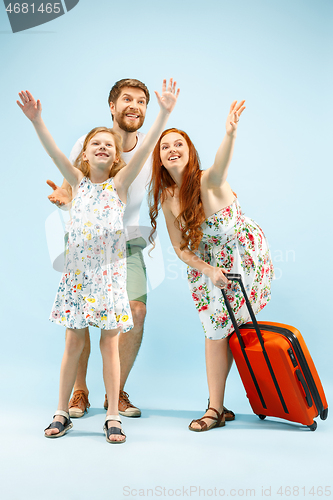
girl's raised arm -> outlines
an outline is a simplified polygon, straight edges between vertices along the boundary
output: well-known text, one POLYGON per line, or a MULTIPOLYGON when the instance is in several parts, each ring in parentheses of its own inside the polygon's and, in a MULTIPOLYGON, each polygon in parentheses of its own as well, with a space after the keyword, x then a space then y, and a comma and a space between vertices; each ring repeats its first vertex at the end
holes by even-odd
POLYGON ((36 101, 29 91, 21 91, 19 94, 22 104, 18 100, 17 103, 23 112, 32 123, 41 142, 45 150, 52 159, 63 175, 72 186, 78 185, 84 174, 74 167, 63 152, 59 149, 47 128, 46 127, 41 117, 42 106, 39 100, 36 101))
POLYGON ((146 136, 143 143, 133 156, 129 162, 115 177, 115 185, 120 198, 126 200, 127 191, 129 187, 138 175, 161 134, 164 129, 170 114, 174 108, 176 104, 180 89, 176 90, 176 81, 174 82, 171 78, 167 88, 166 81, 164 78, 163 82, 161 96, 156 90, 155 92, 160 108, 158 116, 146 136))
POLYGON ((245 108, 244 104, 246 100, 242 100, 238 105, 236 100, 231 105, 226 124, 226 134, 218 150, 212 167, 204 171, 203 178, 206 177, 207 187, 219 187, 227 180, 228 168, 232 158, 236 136, 239 119, 245 108))

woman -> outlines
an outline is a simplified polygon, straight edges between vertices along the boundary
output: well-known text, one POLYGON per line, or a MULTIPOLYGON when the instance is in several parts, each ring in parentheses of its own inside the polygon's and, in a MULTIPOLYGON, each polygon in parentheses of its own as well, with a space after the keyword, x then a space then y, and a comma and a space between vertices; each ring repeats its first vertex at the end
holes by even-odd
POLYGON ((150 242, 156 227, 156 220, 160 207, 162 207, 171 241, 178 257, 189 266, 188 271, 189 286, 205 332, 206 364, 210 403, 210 407, 202 418, 191 422, 188 429, 195 431, 204 431, 225 425, 225 414, 223 403, 226 379, 232 363, 232 355, 228 346, 228 336, 234 331, 224 303, 220 289, 225 288, 239 325, 248 321, 249 317, 238 283, 230 283, 223 273, 240 273, 250 297, 253 309, 257 313, 266 305, 270 298, 270 282, 273 276, 273 268, 267 243, 262 231, 256 223, 243 215, 236 196, 227 181, 228 168, 232 158, 239 119, 245 108, 244 102, 233 101, 226 123, 226 134, 217 152, 214 163, 209 169, 201 171, 198 154, 186 133, 177 129, 167 129, 162 135, 153 152, 153 172, 150 187, 150 216, 153 230, 150 236, 150 242))

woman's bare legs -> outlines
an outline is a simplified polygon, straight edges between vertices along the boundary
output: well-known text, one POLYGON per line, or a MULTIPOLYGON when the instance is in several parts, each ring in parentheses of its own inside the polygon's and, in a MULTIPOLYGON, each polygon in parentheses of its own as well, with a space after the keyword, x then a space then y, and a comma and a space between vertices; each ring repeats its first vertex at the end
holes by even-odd
MULTIPOLYGON (((205 338, 205 345, 206 368, 210 402, 210 407, 215 408, 220 413, 222 413, 225 387, 226 381, 232 362, 232 357, 227 338, 218 340, 213 340, 205 338)), ((209 409, 205 414, 213 417, 217 417, 216 413, 209 409)), ((200 424, 194 422, 191 426, 194 429, 200 429, 200 424)), ((212 419, 205 419, 207 426, 211 425, 213 421, 212 419)))
MULTIPOLYGON (((118 337, 119 329, 114 329, 112 330, 101 330, 100 348, 103 360, 103 377, 107 395, 108 405, 107 415, 118 415, 118 405, 120 382, 120 365, 119 358, 118 337)), ((111 434, 110 439, 114 441, 121 441, 125 440, 125 436, 111 434)), ((116 421, 110 421, 106 424, 110 427, 117 427, 121 428, 121 424, 116 421)))
MULTIPOLYGON (((68 412, 68 403, 74 384, 77 373, 79 359, 85 344, 85 329, 71 329, 67 329, 65 348, 64 354, 62 360, 60 374, 58 410, 68 412)), ((45 431, 45 435, 50 435, 60 433, 56 427, 45 431)), ((54 421, 60 421, 61 423, 65 423, 65 418, 58 415, 54 417, 54 421)))
MULTIPOLYGON (((233 355, 229 345, 229 341, 228 344, 228 352, 227 350, 228 356, 228 374, 229 374, 231 367, 233 363, 233 355)), ((229 340, 229 337, 228 338, 229 340)))

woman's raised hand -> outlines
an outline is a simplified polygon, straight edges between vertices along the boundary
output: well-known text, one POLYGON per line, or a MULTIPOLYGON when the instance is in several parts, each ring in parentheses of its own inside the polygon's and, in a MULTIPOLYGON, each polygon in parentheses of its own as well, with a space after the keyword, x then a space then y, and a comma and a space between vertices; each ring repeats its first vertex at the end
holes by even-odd
POLYGON ((231 105, 230 110, 227 118, 226 125, 226 131, 228 135, 232 135, 236 132, 238 125, 239 120, 241 115, 245 108, 244 104, 246 100, 242 100, 238 105, 236 100, 231 105))
POLYGON ((161 109, 167 111, 169 114, 174 108, 180 91, 179 87, 176 91, 176 84, 178 83, 171 78, 169 81, 168 87, 166 87, 166 79, 163 80, 161 96, 156 90, 155 92, 157 99, 161 109))
POLYGON ((39 100, 36 101, 32 95, 29 91, 22 91, 18 93, 23 104, 22 105, 20 101, 16 101, 18 105, 26 116, 33 122, 41 116, 42 107, 39 100))

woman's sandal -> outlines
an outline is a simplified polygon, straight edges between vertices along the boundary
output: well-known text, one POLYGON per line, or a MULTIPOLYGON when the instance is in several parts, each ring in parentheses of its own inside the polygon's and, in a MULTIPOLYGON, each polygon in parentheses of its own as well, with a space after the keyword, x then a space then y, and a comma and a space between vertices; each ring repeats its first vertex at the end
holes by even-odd
POLYGON ((105 419, 105 424, 104 422, 103 430, 105 434, 107 442, 113 444, 120 444, 125 442, 126 440, 126 436, 120 427, 112 427, 108 428, 107 423, 109 421, 116 421, 120 423, 121 424, 122 423, 120 418, 119 415, 107 415, 105 419), (116 440, 112 440, 110 439, 110 435, 120 435, 125 436, 125 439, 120 441, 116 440))
POLYGON ((233 411, 229 410, 225 407, 223 405, 223 411, 225 415, 225 420, 227 421, 231 421, 235 420, 235 415, 233 411))
POLYGON ((64 424, 58 421, 54 421, 45 429, 44 428, 44 433, 45 437, 50 438, 57 438, 62 436, 69 430, 73 427, 73 423, 71 422, 69 414, 66 412, 61 410, 57 410, 54 415, 53 418, 58 415, 62 416, 66 419, 64 424), (53 434, 47 435, 49 434, 45 434, 45 431, 49 429, 54 429, 52 428, 57 428, 59 431, 59 433, 53 434))
MULTIPOLYGON (((235 413, 233 411, 229 410, 224 406, 223 405, 223 409, 225 416, 225 421, 231 421, 235 420, 235 413)), ((210 399, 208 397, 208 408, 205 410, 207 411, 209 407, 210 403, 210 399)))
POLYGON ((215 408, 209 407, 207 411, 212 410, 216 412, 217 416, 218 417, 210 416, 205 416, 201 418, 196 420, 192 420, 188 427, 191 430, 196 432, 200 432, 207 431, 215 427, 221 427, 225 426, 224 411, 220 414, 215 408), (207 426, 207 423, 203 421, 205 419, 212 419, 213 421, 212 425, 207 426), (192 427, 193 422, 194 423, 198 423, 201 427, 197 429, 192 427))

